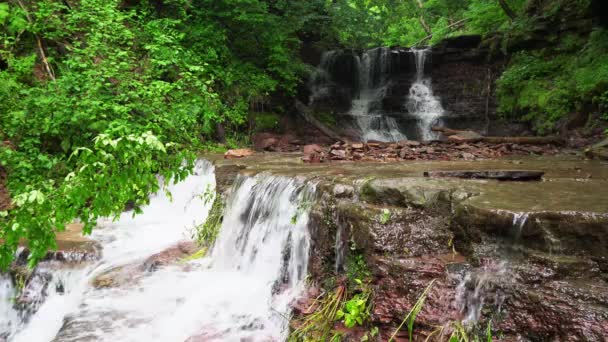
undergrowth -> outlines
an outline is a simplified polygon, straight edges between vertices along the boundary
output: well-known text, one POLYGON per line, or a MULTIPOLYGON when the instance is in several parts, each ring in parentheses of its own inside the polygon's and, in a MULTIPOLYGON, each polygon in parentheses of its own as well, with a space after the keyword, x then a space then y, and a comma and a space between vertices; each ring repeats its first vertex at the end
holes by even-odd
POLYGON ((516 53, 511 60, 509 66, 498 81, 497 94, 499 102, 499 112, 509 118, 518 118, 532 123, 539 132, 544 133, 554 130, 556 123, 570 113, 594 111, 600 112, 604 119, 608 119, 608 31, 604 29, 595 29, 586 40, 574 35, 566 36, 557 47, 516 53))

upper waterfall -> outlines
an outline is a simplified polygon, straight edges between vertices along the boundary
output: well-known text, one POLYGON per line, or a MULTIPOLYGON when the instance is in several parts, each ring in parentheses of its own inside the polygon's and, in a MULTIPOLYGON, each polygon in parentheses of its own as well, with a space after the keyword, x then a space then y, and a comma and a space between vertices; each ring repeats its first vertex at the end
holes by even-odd
POLYGON ((406 49, 379 47, 361 52, 346 50, 333 50, 324 52, 319 63, 309 82, 309 105, 313 106, 315 111, 322 113, 332 113, 337 116, 340 128, 344 134, 356 140, 394 142, 407 139, 432 140, 437 138, 430 129, 444 113, 440 100, 433 94, 430 77, 424 71, 429 64, 430 48, 422 49, 406 49))
POLYGON ((412 49, 415 57, 416 74, 416 78, 409 91, 409 95, 406 104, 408 111, 417 117, 418 126, 421 139, 426 141, 436 139, 437 135, 430 129, 443 114, 444 110, 439 100, 433 93, 430 79, 424 77, 426 58, 429 51, 429 47, 424 49, 412 49))

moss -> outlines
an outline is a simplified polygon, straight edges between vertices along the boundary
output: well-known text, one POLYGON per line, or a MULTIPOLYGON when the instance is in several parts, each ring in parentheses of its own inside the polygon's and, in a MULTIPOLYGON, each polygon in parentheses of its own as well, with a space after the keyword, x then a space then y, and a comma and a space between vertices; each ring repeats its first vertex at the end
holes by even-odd
POLYGON ((499 111, 506 117, 534 123, 537 130, 542 133, 554 130, 557 122, 570 113, 580 111, 586 108, 598 109, 604 112, 608 110, 608 30, 597 29, 585 38, 572 34, 565 37, 557 47, 530 52, 526 51, 515 54, 506 70, 497 83, 497 95, 499 102, 499 111))
POLYGON ((201 225, 197 228, 195 237, 198 244, 202 246, 208 247, 212 245, 217 237, 220 231, 223 218, 225 203, 221 195, 217 194, 215 198, 211 208, 207 219, 204 224, 201 225))
POLYGON ((267 131, 274 131, 278 128, 280 120, 280 115, 275 113, 269 112, 254 113, 254 130, 258 132, 267 131))
POLYGON ((327 112, 317 112, 313 114, 320 122, 327 126, 334 127, 338 124, 337 123, 335 116, 331 113, 327 112))

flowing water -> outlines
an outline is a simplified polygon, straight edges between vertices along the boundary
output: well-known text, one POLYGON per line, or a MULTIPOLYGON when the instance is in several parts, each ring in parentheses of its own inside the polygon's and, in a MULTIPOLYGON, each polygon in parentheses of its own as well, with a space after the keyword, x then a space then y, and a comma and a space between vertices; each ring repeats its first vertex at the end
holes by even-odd
POLYGON ((330 90, 333 85, 331 74, 337 58, 341 52, 340 50, 331 50, 323 53, 321 57, 320 63, 313 73, 308 86, 310 89, 309 105, 313 105, 320 99, 329 96, 331 92, 330 90))
POLYGON ((353 117, 361 133, 362 140, 366 142, 371 140, 380 141, 396 142, 407 138, 399 129, 398 125, 395 119, 389 116, 382 114, 377 108, 379 103, 385 95, 388 87, 388 78, 391 72, 391 63, 390 56, 391 52, 389 48, 381 47, 365 51, 360 58, 357 56, 356 61, 359 83, 357 96, 352 101, 351 108, 348 114, 353 117))
POLYGON ((302 290, 307 268, 309 245, 307 209, 314 189, 294 180, 263 175, 239 179, 227 204, 221 231, 214 247, 206 258, 152 270, 141 267, 150 256, 163 251, 189 236, 191 229, 205 221, 211 201, 203 195, 214 188, 213 166, 203 161, 197 165, 196 173, 181 183, 169 186, 171 197, 162 192, 154 196, 141 215, 132 217, 131 213, 124 213, 117 222, 105 222, 95 229, 92 237, 103 245, 103 256, 100 261, 79 266, 58 268, 54 265, 40 264, 39 269, 48 268, 50 279, 38 295, 41 303, 26 316, 11 303, 16 290, 7 278, 0 278, 0 330, 0 336, 12 341, 212 341, 263 341, 284 339, 290 311, 288 306, 302 290), (140 270, 133 274, 126 273, 125 281, 115 286, 96 288, 91 283, 97 276, 121 270, 140 270))
POLYGON ((497 263, 489 263, 476 270, 466 273, 462 280, 456 288, 456 305, 463 316, 462 322, 466 326, 471 326, 476 324, 480 318, 484 305, 490 305, 498 308, 499 313, 504 299, 501 289, 501 285, 508 281, 508 270, 506 261, 502 261, 497 263))
POLYGON ((409 112, 413 114, 417 119, 420 136, 422 140, 432 140, 437 139, 437 134, 430 129, 435 124, 436 124, 443 114, 444 110, 439 99, 434 96, 431 85, 431 80, 424 77, 426 59, 430 49, 411 49, 415 56, 416 74, 416 79, 410 88, 406 106, 409 112))
MULTIPOLYGON (((389 77, 392 71, 391 50, 385 47, 380 47, 363 52, 361 56, 355 55, 351 56, 354 68, 353 72, 357 75, 356 84, 352 85, 356 92, 347 115, 351 117, 359 134, 361 140, 366 141, 372 140, 394 142, 407 138, 401 131, 395 118, 383 114, 380 110, 380 103, 385 95, 389 85, 389 77)), ((332 72, 334 72, 340 56, 344 56, 346 52, 339 50, 333 50, 323 53, 319 66, 313 74, 309 86, 311 93, 309 100, 309 105, 314 105, 319 100, 331 95, 331 89, 338 86, 332 78, 332 72)))

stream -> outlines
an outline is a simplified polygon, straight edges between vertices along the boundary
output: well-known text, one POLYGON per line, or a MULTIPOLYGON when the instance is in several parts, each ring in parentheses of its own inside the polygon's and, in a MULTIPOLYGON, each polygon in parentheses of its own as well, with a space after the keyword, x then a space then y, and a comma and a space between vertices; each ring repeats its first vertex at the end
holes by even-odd
MULTIPOLYGON (((16 291, 7 276, 0 279, 0 335, 9 341, 21 342, 70 341, 230 341, 257 341, 280 340, 286 338, 290 302, 302 291, 307 269, 309 250, 306 207, 302 205, 314 192, 314 187, 290 179, 261 174, 254 177, 239 177, 226 206, 222 228, 214 247, 204 258, 188 262, 174 262, 165 267, 157 267, 147 261, 189 238, 193 228, 204 223, 214 199, 207 196, 215 187, 214 168, 209 162, 199 161, 193 174, 181 183, 168 185, 169 196, 164 192, 154 195, 142 214, 135 216, 130 212, 124 212, 116 222, 106 220, 98 226, 90 237, 101 244, 103 256, 98 262, 71 265, 54 261, 43 261, 34 272, 41 275, 35 302, 26 309, 12 304, 16 291), (109 275, 115 283, 106 286, 94 286, 97 277, 109 275)), ((29 283, 25 290, 34 289, 29 283)))

